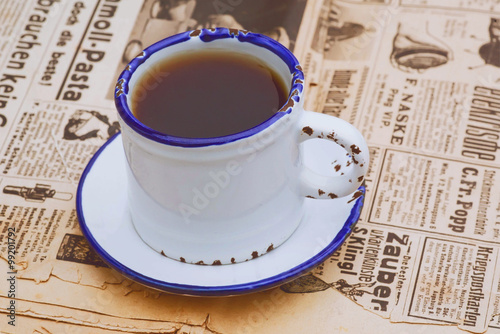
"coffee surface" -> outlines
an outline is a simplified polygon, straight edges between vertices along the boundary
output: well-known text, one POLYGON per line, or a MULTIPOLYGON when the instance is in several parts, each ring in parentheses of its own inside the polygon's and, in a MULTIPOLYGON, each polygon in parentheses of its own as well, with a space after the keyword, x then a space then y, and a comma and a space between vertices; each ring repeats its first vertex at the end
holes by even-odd
POLYGON ((144 73, 138 80, 132 94, 132 112, 140 122, 153 129, 169 135, 192 138, 208 138, 234 134, 251 128, 267 120, 286 103, 288 90, 281 77, 261 61, 251 56, 220 50, 201 50, 176 55, 156 64, 144 73))

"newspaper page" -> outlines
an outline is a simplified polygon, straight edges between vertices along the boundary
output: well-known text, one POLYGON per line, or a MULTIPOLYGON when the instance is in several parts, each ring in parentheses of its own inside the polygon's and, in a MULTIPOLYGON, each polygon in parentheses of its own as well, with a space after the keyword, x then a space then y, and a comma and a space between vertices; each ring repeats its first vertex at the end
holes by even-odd
POLYGON ((126 332, 143 333, 315 333, 372 332, 374 327, 385 333, 423 333, 437 325, 442 333, 454 333, 459 329, 479 333, 500 330, 500 272, 497 268, 500 227, 499 161, 498 154, 500 119, 500 8, 496 1, 446 1, 434 6, 425 1, 258 0, 168 0, 66 0, 1 0, 0 5, 0 257, 0 269, 7 276, 0 285, 1 332, 16 333, 32 331, 86 333, 126 332), (90 158, 106 140, 119 131, 112 96, 116 77, 128 61, 149 44, 164 37, 192 28, 230 26, 267 34, 291 49, 303 64, 308 82, 306 108, 346 119, 358 127, 370 144, 371 164, 366 180, 367 192, 362 217, 343 246, 324 263, 309 274, 273 290, 232 298, 194 298, 170 295, 131 282, 107 266, 90 247, 80 231, 75 209, 75 192, 81 174, 90 158))
POLYGON ((496 2, 481 1, 461 2, 446 1, 434 6, 425 1, 380 2, 374 1, 323 1, 324 15, 319 17, 315 37, 309 53, 321 69, 315 78, 319 83, 312 109, 343 118, 352 122, 360 129, 371 147, 371 165, 367 178, 367 195, 361 221, 341 249, 310 276, 302 278, 304 286, 310 285, 313 291, 319 280, 331 285, 365 308, 392 321, 448 325, 473 332, 500 330, 498 257, 500 214, 499 172, 500 162, 498 155, 500 126, 500 62, 499 25, 500 9, 496 2))

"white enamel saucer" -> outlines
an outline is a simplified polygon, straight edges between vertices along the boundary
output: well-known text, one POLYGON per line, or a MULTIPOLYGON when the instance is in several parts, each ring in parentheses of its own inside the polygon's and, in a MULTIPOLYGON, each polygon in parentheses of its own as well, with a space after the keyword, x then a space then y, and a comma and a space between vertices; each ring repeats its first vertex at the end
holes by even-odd
POLYGON ((337 249, 348 236, 353 226, 358 220, 363 203, 365 190, 363 186, 351 196, 332 200, 322 200, 306 199, 306 213, 304 219, 291 237, 283 244, 272 251, 258 258, 246 262, 228 265, 211 266, 187 264, 163 256, 145 244, 135 231, 127 207, 127 182, 125 167, 125 158, 120 134, 116 134, 94 156, 83 173, 78 189, 77 198, 77 210, 82 232, 95 250, 110 266, 132 280, 147 286, 171 293, 202 296, 222 296, 243 294, 268 289, 285 283, 304 274, 322 262, 337 249))

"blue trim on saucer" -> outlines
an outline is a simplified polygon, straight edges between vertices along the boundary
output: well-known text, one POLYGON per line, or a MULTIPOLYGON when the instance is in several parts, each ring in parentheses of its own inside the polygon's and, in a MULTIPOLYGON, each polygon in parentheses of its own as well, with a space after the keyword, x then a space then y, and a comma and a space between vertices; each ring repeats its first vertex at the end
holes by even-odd
POLYGON ((335 251, 337 250, 350 234, 354 225, 358 221, 364 201, 365 187, 364 184, 358 188, 363 194, 356 201, 352 209, 348 218, 341 229, 333 240, 323 250, 307 261, 289 270, 277 275, 258 281, 242 284, 226 286, 201 286, 187 285, 167 282, 150 278, 125 266, 116 260, 105 251, 95 239, 86 224, 82 204, 82 190, 87 176, 97 159, 110 143, 114 141, 120 133, 117 133, 106 142, 93 156, 82 174, 78 187, 76 197, 76 206, 77 214, 82 232, 90 244, 104 261, 111 267, 132 280, 156 289, 177 294, 203 296, 224 296, 237 295, 265 290, 281 285, 298 277, 304 274, 323 262, 335 251))
POLYGON ((215 28, 190 31, 171 36, 155 43, 148 47, 130 62, 119 76, 115 90, 115 104, 119 114, 125 123, 144 137, 163 144, 185 147, 199 147, 224 144, 255 135, 273 124, 286 115, 291 113, 293 108, 289 107, 285 110, 281 110, 262 123, 254 127, 238 133, 225 136, 206 138, 187 138, 168 135, 155 130, 139 122, 132 113, 127 102, 127 96, 129 92, 129 81, 136 69, 142 64, 153 54, 165 48, 197 38, 206 43, 220 39, 236 39, 241 42, 250 43, 265 48, 280 57, 286 64, 290 71, 292 84, 286 106, 291 99, 296 103, 300 101, 303 90, 304 75, 298 61, 288 49, 273 39, 263 35, 242 30, 223 28, 215 28))

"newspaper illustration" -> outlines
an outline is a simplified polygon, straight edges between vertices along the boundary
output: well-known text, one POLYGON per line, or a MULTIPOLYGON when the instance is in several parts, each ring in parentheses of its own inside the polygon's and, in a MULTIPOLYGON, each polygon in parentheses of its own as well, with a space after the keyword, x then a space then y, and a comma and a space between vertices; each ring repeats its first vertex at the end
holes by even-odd
POLYGON ((324 333, 363 332, 398 333, 455 332, 494 333, 500 330, 500 192, 500 6, 497 1, 444 1, 437 3, 419 0, 382 1, 344 0, 281 0, 277 1, 223 0, 208 1, 184 0, 40 0, 20 1, 0 0, 0 225, 0 297, 0 332, 157 333, 258 333, 297 332, 324 333), (361 218, 344 244, 315 270, 272 290, 232 298, 195 298, 166 294, 132 282, 103 262, 82 235, 76 213, 75 198, 79 179, 92 156, 119 128, 111 92, 120 71, 140 50, 162 38, 185 30, 223 25, 248 29, 271 36, 295 52, 306 71, 307 109, 340 117, 354 124, 362 132, 370 146, 371 164, 365 179, 367 192, 361 218))
MULTIPOLYGON (((146 47, 167 36, 186 31, 203 28, 226 27, 249 30, 269 36, 276 40, 293 51, 299 30, 299 25, 294 22, 300 22, 306 4, 306 0, 282 0, 270 2, 262 0, 246 1, 245 0, 224 2, 225 1, 215 1, 209 2, 197 0, 172 0, 168 1, 160 0, 146 0, 138 14, 133 31, 125 48, 121 60, 117 65, 116 78, 129 61, 146 47)), ((110 87, 107 97, 112 100, 115 86, 114 82, 110 87)))
POLYGON ((34 188, 21 186, 8 185, 4 187, 3 192, 5 194, 15 195, 23 197, 27 201, 43 202, 49 198, 66 201, 70 201, 73 197, 72 193, 66 192, 58 192, 50 187, 50 185, 40 184, 37 183, 34 188))
POLYGON ((393 46, 390 58, 393 66, 403 71, 411 73, 413 71, 422 72, 428 69, 446 64, 452 59, 452 52, 445 43, 432 36, 428 30, 428 22, 425 22, 425 30, 419 31, 418 27, 412 27, 406 23, 399 23, 397 32, 393 40, 393 46))

